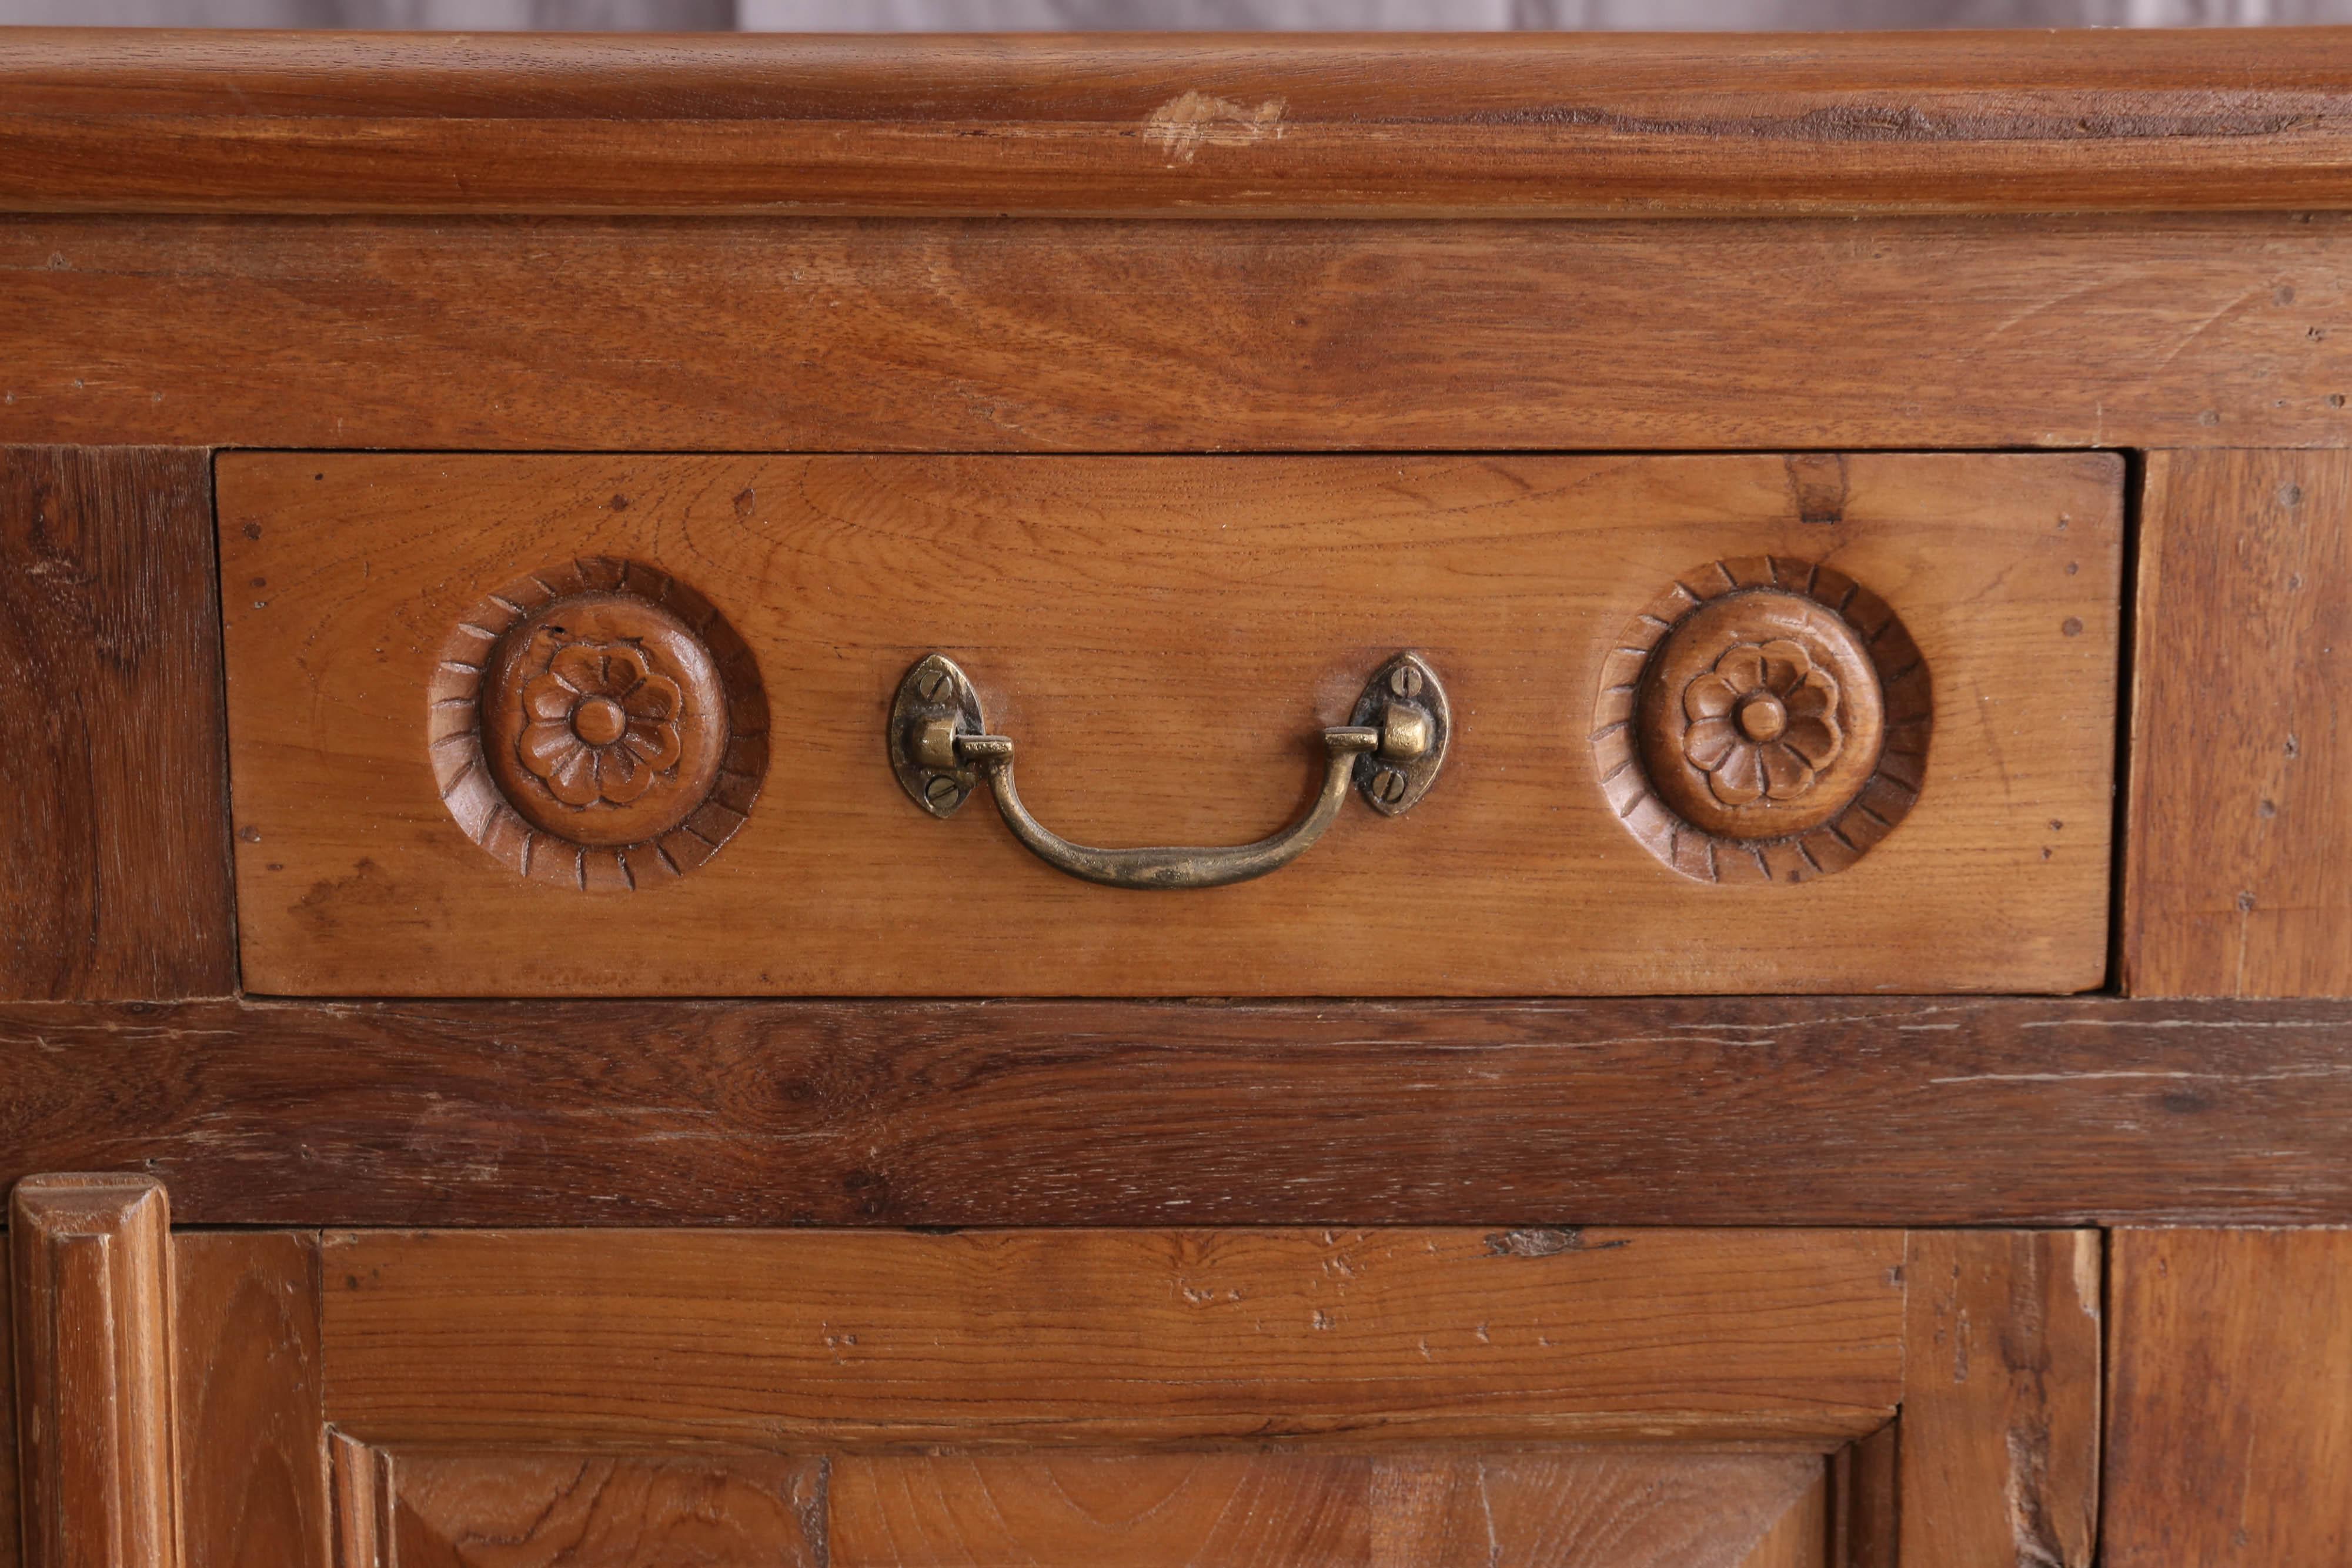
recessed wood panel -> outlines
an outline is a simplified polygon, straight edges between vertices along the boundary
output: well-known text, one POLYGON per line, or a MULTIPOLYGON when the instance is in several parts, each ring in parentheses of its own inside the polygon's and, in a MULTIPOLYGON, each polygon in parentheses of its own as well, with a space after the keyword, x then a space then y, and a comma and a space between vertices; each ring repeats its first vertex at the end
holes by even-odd
POLYGON ((679 1234, 331 1233, 323 1254, 328 1419, 368 1442, 730 1442, 768 1447, 938 1443, 973 1447, 1171 1445, 1212 1440, 1777 1440, 1821 1453, 1885 1425, 1900 1399, 1904 1351, 1902 1232, 1553 1232, 1520 1240, 1488 1231, 1254 1231, 679 1234))
POLYGON ((344 1561, 380 1568, 827 1568, 823 1460, 765 1455, 639 1457, 573 1452, 385 1452, 339 1441, 337 1458, 348 1504, 337 1522, 345 1544, 344 1561))
POLYGON ((1253 1455, 843 1457, 829 1467, 827 1533, 832 1568, 1173 1568, 1228 1563, 1299 1568, 1778 1568, 1783 1562, 1820 1568, 1827 1555, 1818 1548, 1823 1460, 1812 1454, 1685 1454, 1642 1449, 1618 1452, 1363 1456, 1253 1455), (1768 1538, 1804 1534, 1810 1511, 1816 1550, 1807 1558, 1768 1538))
POLYGON ((1857 457, 1182 459, 247 456, 220 460, 241 926, 249 988, 285 993, 1401 994, 2088 988, 2104 974, 2121 465, 2104 455, 1857 457), (709 832, 686 876, 641 858, 635 891, 590 891, 517 869, 468 840, 462 800, 428 754, 436 671, 518 575, 605 559, 655 568, 706 598, 749 645, 771 726, 761 794, 709 832), (1648 820, 1593 735, 1614 722, 1640 658, 1616 652, 1676 584, 1746 582, 1753 575, 1858 584, 1901 622, 1933 719, 1901 730, 1903 683, 1888 686, 1888 774, 1903 732, 1916 802, 1854 863, 1790 849, 1668 865, 1629 829, 1648 820), (1359 804, 1297 865, 1242 887, 1153 894, 1082 885, 1020 851, 983 799, 940 823, 903 797, 885 763, 884 719, 898 675, 929 649, 950 652, 983 692, 990 727, 1018 739, 1026 802, 1055 830, 1093 843, 1241 843, 1296 817, 1319 768, 1307 750, 1319 727, 1344 722, 1365 677, 1397 648, 1420 649, 1452 694, 1455 731, 1443 778, 1410 816, 1383 821, 1359 804))
POLYGON ((725 1452, 660 1456, 527 1448, 373 1448, 335 1438, 341 1560, 389 1568, 639 1568, 647 1563, 850 1568, 1190 1568, 1229 1563, 1283 1568, 1822 1568, 1828 1558, 1827 1465, 1818 1454, 1642 1448, 1476 1453, 1407 1451, 1376 1457, 1232 1450, 1186 1454, 984 1454, 788 1456, 725 1452))

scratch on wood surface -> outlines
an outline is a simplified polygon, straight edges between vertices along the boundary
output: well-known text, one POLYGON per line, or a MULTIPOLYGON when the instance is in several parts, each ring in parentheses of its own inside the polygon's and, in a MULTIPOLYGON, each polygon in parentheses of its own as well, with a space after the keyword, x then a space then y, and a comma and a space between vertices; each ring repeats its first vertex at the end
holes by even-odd
POLYGON ((1145 121, 1145 136, 1161 145, 1171 166, 1191 164, 1202 145, 1245 145, 1282 135, 1287 101, 1280 98, 1267 99, 1253 108, 1234 100, 1213 97, 1190 89, 1155 109, 1145 121))
POLYGON ((1794 112, 1645 115, 1598 105, 1544 104, 1509 107, 1444 117, 1447 122, 1481 126, 1538 126, 1558 130, 1595 130, 1621 136, 1691 138, 1717 141, 1785 141, 1826 144, 1910 142, 1960 143, 2135 141, 2217 138, 2273 138, 2325 125, 2326 107, 2317 103, 2272 109, 2240 95, 2214 94, 2200 102, 2151 100, 2139 95, 2121 94, 2071 99, 2054 110, 2016 101, 1990 110, 1902 100, 1825 104, 1794 112))
POLYGON ((1843 455, 1802 454, 1783 459, 1792 497, 1801 521, 1808 524, 1835 524, 1842 520, 1848 496, 1849 483, 1846 460, 1843 455))
POLYGON ((1935 1078, 1929 1081, 1933 1086, 1978 1082, 2075 1082, 2102 1080, 2158 1079, 2186 1080, 2226 1078, 2236 1082, 2258 1082, 2337 1076, 2352 1073, 2352 1063, 2324 1063, 2265 1072, 2221 1073, 2184 1070, 2125 1070, 1967 1074, 1935 1078))
POLYGON ((2050 1435, 2044 1424, 2035 1423, 2023 1429, 2013 1428, 2007 1436, 2009 1468, 2005 1487, 2016 1563, 2021 1568, 2070 1568, 2068 1556, 2057 1539, 2048 1515, 2048 1469, 2050 1435))
POLYGON ((1489 1234, 1484 1239, 1489 1255, 1530 1258, 1549 1257, 1574 1251, 1614 1249, 1631 1245, 1627 1238, 1597 1243, 1588 1242, 1580 1227, 1559 1228, 1526 1228, 1489 1234))
POLYGON ((2078 1308, 2083 1314, 2095 1320, 2099 1316, 2102 1303, 2102 1239, 2098 1232, 2085 1229, 2076 1233, 2072 1260, 2073 1278, 2078 1308))

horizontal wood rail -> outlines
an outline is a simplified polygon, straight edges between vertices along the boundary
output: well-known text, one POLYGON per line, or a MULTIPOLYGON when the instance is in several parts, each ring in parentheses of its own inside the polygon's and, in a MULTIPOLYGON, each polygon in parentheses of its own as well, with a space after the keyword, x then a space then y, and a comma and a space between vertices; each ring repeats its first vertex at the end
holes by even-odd
POLYGON ((1904 1402, 1908 1237, 1894 1229, 1593 1232, 1588 1250, 1532 1256, 1495 1248, 1475 1228, 1249 1229, 976 1233, 329 1233, 321 1248, 326 1410, 341 1432, 372 1442, 446 1444, 738 1445, 1156 1448, 1241 1440, 1330 1443, 1779 1442, 1827 1453, 1885 1427, 1904 1402), (675 1325, 648 1345, 646 1323, 675 1325))
POLYGON ((187 1224, 500 1226, 704 1224, 898 1226, 1402 1223, 1511 1226, 2297 1223, 2352 1220, 2352 1003, 1839 998, 1464 1003, 364 1003, 12 1004, 0 1008, 0 1183, 56 1168, 142 1169, 171 1184, 175 1214, 187 1224))
POLYGON ((2342 30, 1715 37, 999 37, 905 40, 856 37, 338 36, 20 29, 0 40, 0 211, 1424 216, 2339 209, 2352 204, 2352 34, 2342 30))
POLYGON ((13 302, 0 438, 18 442, 439 450, 1095 452, 2342 446, 2352 440, 2352 215, 2301 214, 1586 222, 1398 224, 633 220, 7 217, 0 220, 0 267, 13 302))

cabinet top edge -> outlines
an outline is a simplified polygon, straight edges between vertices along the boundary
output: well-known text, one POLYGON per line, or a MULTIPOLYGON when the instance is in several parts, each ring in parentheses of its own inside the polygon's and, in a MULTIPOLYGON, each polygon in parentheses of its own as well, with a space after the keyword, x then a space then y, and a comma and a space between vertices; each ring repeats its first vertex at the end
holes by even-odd
POLYGON ((1444 217, 2339 209, 2352 207, 2352 28, 1809 35, 1129 35, 871 36, 394 34, 0 28, 0 212, 1444 217))

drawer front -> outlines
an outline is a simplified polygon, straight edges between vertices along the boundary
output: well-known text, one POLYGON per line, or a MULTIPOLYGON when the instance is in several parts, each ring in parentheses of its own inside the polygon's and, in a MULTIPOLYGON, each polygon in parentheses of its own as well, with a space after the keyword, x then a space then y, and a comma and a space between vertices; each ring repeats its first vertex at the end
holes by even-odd
POLYGON ((2102 454, 1624 457, 821 457, 236 454, 217 462, 242 956, 248 988, 285 994, 1391 995, 2087 989, 2105 966, 2121 534, 2121 460, 2102 454), (1133 888, 1086 881, 1230 875, 1231 856, 1182 857, 1140 872, 1030 853, 1009 831, 983 731, 1010 738, 1034 821, 1083 845, 1243 845, 1339 803, 1313 846, 1275 873, 1228 885, 1133 888))

